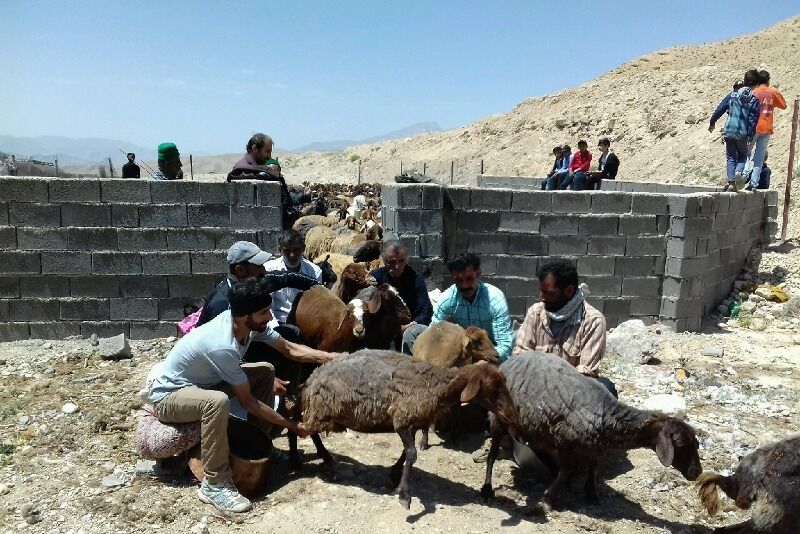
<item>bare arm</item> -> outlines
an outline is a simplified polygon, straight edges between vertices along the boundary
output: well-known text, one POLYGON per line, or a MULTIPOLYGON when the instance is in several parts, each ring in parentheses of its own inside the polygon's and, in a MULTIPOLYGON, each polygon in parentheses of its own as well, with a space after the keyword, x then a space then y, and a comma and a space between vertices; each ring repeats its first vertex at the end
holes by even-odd
POLYGON ((303 425, 295 423, 286 419, 276 412, 270 407, 256 399, 252 394, 249 382, 238 385, 232 385, 233 392, 247 412, 271 424, 280 426, 287 429, 300 437, 307 437, 309 434, 303 425))
POLYGON ((306 363, 323 364, 333 359, 338 354, 317 350, 307 346, 290 342, 281 337, 276 341, 268 343, 286 357, 294 361, 302 363, 306 363))

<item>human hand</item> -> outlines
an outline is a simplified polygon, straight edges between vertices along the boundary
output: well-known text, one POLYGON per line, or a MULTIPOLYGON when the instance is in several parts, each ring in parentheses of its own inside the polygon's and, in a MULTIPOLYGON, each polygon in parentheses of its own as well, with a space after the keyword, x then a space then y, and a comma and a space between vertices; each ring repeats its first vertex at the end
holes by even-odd
POLYGON ((305 438, 309 436, 310 432, 306 428, 303 423, 296 424, 292 423, 288 429, 301 438, 305 438))
POLYGON ((284 395, 287 391, 286 387, 291 382, 282 380, 276 377, 274 380, 274 384, 273 391, 275 395, 284 395))
POLYGON ((316 359, 316 363, 320 365, 327 363, 335 358, 339 353, 334 353, 328 352, 320 351, 316 359))

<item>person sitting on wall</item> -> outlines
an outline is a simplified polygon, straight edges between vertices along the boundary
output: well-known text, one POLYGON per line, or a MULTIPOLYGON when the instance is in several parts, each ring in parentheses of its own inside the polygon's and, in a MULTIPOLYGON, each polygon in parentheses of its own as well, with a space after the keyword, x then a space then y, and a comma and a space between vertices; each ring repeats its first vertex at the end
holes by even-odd
POLYGON ((171 142, 160 143, 157 149, 158 170, 153 176, 153 180, 177 180, 182 179, 182 163, 180 159, 180 154, 176 145, 171 142))
POLYGON ((542 181, 541 185, 541 189, 544 190, 546 189, 548 179, 555 174, 560 162, 561 156, 561 146, 557 146, 553 148, 552 153, 554 157, 554 161, 550 172, 546 175, 545 180, 542 181))
POLYGON ((560 159, 557 162, 554 173, 549 176, 545 183, 545 190, 555 190, 560 189, 560 186, 563 180, 567 177, 572 159, 571 147, 566 144, 561 147, 560 159))
POLYGON ((586 189, 586 173, 588 172, 592 158, 592 154, 588 150, 588 143, 584 140, 578 141, 578 152, 573 156, 568 168, 567 175, 560 185, 560 189, 564 190, 570 187, 577 192, 586 189))
POLYGON ((617 391, 612 381, 607 378, 598 376, 600 363, 606 352, 606 322, 602 313, 586 302, 579 286, 579 279, 575 266, 567 260, 560 260, 542 265, 537 274, 539 281, 539 302, 530 307, 518 332, 513 350, 514 354, 530 350, 551 353, 567 361, 581 373, 599 381, 617 398, 617 391))
POLYGON ((135 153, 127 153, 127 163, 122 166, 122 178, 140 178, 140 168, 135 162, 135 153))
POLYGON ((618 158, 614 153, 610 151, 610 140, 606 137, 599 139, 598 148, 601 153, 598 163, 598 171, 594 171, 586 173, 587 179, 587 189, 601 189, 602 179, 613 180, 616 178, 620 163, 618 158))
MULTIPOLYGON (((455 283, 446 290, 434 307, 431 324, 443 321, 450 321, 464 328, 474 326, 484 329, 497 350, 499 358, 504 361, 511 355, 513 339, 507 301, 502 291, 496 287, 481 281, 480 259, 475 253, 460 253, 447 263, 447 267, 455 283)), ((416 325, 407 329, 403 336, 403 353, 412 354, 413 345, 416 339, 426 327, 422 325, 416 325)))

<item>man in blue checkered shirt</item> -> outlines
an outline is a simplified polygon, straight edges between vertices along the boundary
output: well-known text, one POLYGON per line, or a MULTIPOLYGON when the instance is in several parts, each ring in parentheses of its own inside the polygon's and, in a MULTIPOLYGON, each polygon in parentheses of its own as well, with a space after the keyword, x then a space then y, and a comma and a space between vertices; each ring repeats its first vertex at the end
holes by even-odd
MULTIPOLYGON (((449 321, 457 324, 464 328, 474 326, 484 329, 495 346, 501 360, 505 360, 511 355, 513 340, 507 302, 503 292, 497 288, 480 280, 480 259, 475 253, 460 253, 446 264, 455 283, 445 291, 435 305, 431 324, 442 321, 449 321)), ((425 328, 417 326, 407 329, 403 337, 403 351, 409 354, 416 338, 425 328)))

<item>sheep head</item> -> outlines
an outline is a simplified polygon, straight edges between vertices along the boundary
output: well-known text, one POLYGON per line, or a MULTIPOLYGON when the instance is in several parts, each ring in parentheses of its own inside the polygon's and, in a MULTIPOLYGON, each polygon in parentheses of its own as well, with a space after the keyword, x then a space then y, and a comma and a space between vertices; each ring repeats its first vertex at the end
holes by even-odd
POLYGON ((476 402, 489 411, 495 414, 500 422, 507 427, 512 437, 519 436, 517 425, 517 412, 507 387, 505 378, 496 367, 483 361, 468 365, 460 369, 453 383, 456 388, 462 387, 459 397, 460 403, 476 402))
POLYGON ((374 224, 373 226, 369 228, 366 232, 366 240, 374 240, 378 241, 382 240, 383 235, 383 231, 382 227, 378 224, 374 224))
POLYGON ((660 462, 665 466, 671 466, 677 470, 688 480, 693 481, 697 479, 702 472, 702 467, 698 452, 699 445, 694 429, 683 421, 673 418, 668 418, 658 434, 655 447, 655 451, 660 462))
POLYGON ((366 267, 357 263, 351 263, 344 269, 341 276, 343 281, 346 281, 353 286, 359 288, 365 288, 369 286, 374 286, 376 282, 373 276, 370 275, 366 267))
POLYGON ((338 328, 340 331, 342 326, 348 318, 352 318, 352 332, 354 337, 359 340, 363 339, 366 332, 364 324, 364 314, 366 310, 366 304, 359 298, 354 298, 348 303, 345 314, 343 315, 338 328))
POLYGON ((327 287, 331 287, 330 286, 337 281, 337 276, 330 262, 329 263, 330 253, 325 258, 325 259, 316 264, 321 270, 322 281, 327 287))
POLYGON ((463 340, 463 350, 469 361, 476 363, 479 361, 486 361, 498 365, 501 363, 498 353, 485 330, 474 326, 470 326, 465 330, 463 340))

